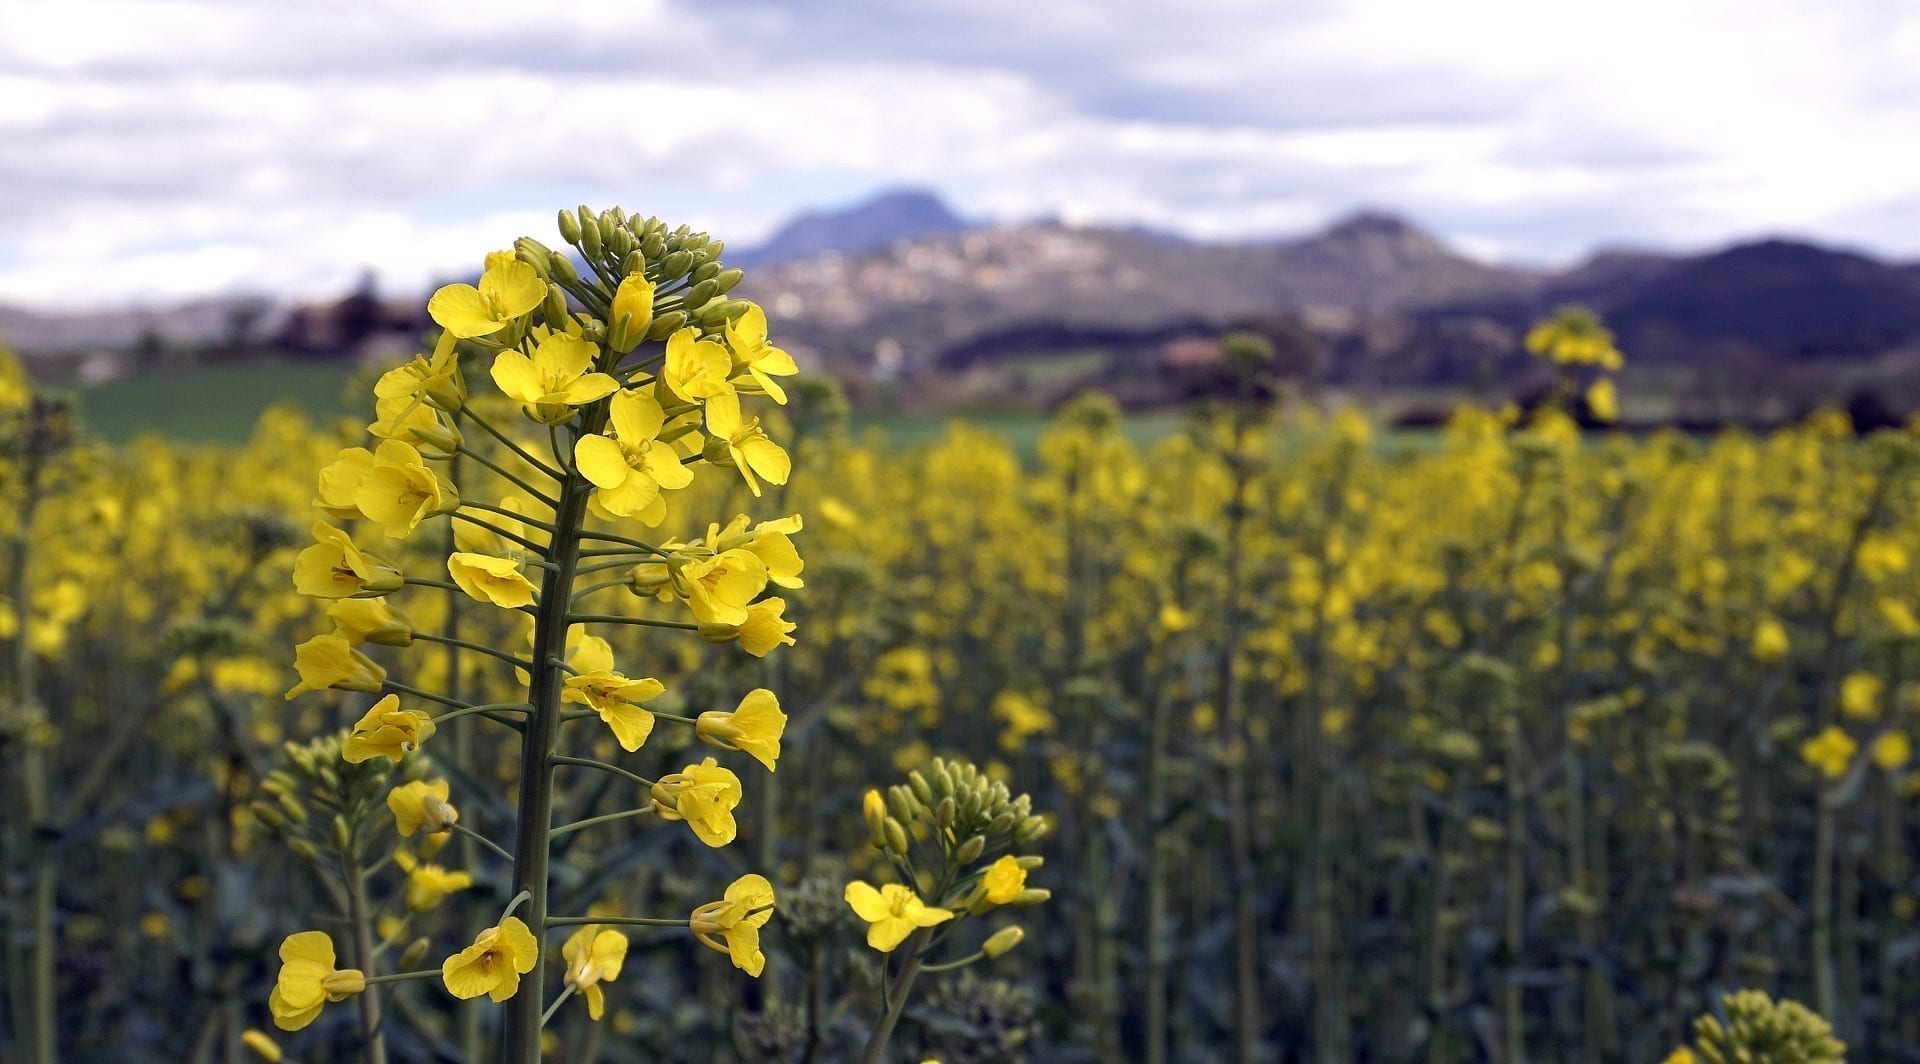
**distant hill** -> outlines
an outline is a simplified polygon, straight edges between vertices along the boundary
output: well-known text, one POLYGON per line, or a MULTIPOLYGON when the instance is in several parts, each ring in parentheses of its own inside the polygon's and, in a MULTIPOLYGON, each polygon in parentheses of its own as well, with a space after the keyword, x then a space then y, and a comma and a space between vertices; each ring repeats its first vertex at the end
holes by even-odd
POLYGON ((971 226, 933 192, 917 189, 899 189, 882 193, 842 209, 802 214, 786 223, 762 244, 728 256, 730 264, 747 267, 814 257, 826 253, 851 253, 883 248, 896 241, 937 236, 963 231, 971 226))
MULTIPOLYGON (((1605 250, 1570 268, 1549 271, 1490 264, 1459 252, 1405 218, 1379 210, 1358 211, 1319 231, 1284 240, 1200 243, 1137 227, 1077 227, 1050 222, 987 226, 963 219, 930 191, 896 189, 843 209, 797 216, 758 248, 726 255, 729 265, 753 265, 739 293, 766 304, 785 344, 811 364, 859 375, 922 377, 1038 355, 1098 349, 1115 353, 1117 372, 1185 340, 1251 325, 1306 330, 1325 349, 1324 374, 1329 381, 1391 386, 1515 380, 1531 367, 1519 344, 1528 325, 1564 302, 1588 304, 1604 315, 1633 363, 1701 367, 1762 382, 1787 382, 1779 369, 1894 353, 1920 358, 1920 267, 1796 240, 1765 239, 1692 255, 1629 249, 1605 250)), ((132 346, 151 334, 172 346, 217 343, 249 312, 254 337, 286 337, 326 316, 326 306, 261 308, 256 302, 216 298, 155 311, 50 316, 0 308, 0 329, 19 349, 41 355, 132 346)), ((308 328, 310 343, 287 347, 323 356, 331 331, 308 328)))

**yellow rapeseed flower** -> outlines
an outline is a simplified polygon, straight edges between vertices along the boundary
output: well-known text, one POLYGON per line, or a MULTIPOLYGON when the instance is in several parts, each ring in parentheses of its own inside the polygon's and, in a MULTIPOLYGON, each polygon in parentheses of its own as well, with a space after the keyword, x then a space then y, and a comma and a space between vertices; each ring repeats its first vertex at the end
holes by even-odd
POLYGON ((331 688, 372 693, 382 690, 386 676, 385 670, 338 635, 330 633, 314 637, 296 647, 295 667, 301 681, 284 695, 289 701, 301 693, 331 688))
POLYGON ((776 896, 771 884, 763 875, 749 874, 737 878, 727 889, 722 900, 707 903, 693 910, 689 925, 697 939, 710 948, 728 955, 736 967, 757 978, 764 971, 765 958, 759 946, 759 931, 772 916, 776 896))
POLYGON ((496 1003, 512 998, 518 989, 520 977, 534 970, 538 959, 539 945, 528 926, 517 917, 508 917, 500 924, 481 931, 469 947, 446 959, 442 967, 443 983, 452 995, 463 1000, 488 995, 496 1003))
POLYGON ((1897 771, 1910 763, 1912 756, 1912 745, 1910 739, 1903 731, 1889 731, 1876 738, 1871 747, 1870 754, 1876 765, 1887 772, 1897 771))
POLYGON ((651 733, 655 722, 654 715, 637 704, 663 694, 665 688, 661 682, 652 678, 629 678, 612 670, 598 670, 568 676, 563 682, 562 697, 564 702, 583 704, 594 710, 609 727, 623 749, 630 752, 639 750, 651 733))
POLYGON ((1017 898, 1026 885, 1026 871, 1013 855, 1002 855, 984 872, 981 884, 987 900, 996 905, 1005 905, 1017 898))
POLYGON ((744 796, 739 779, 733 772, 718 765, 714 758, 708 757, 699 764, 686 766, 682 771, 661 778, 652 789, 651 794, 657 813, 664 819, 683 819, 702 842, 716 848, 731 843, 736 836, 737 826, 732 811, 744 796))
POLYGON ((449 557, 447 565, 450 576, 463 591, 477 601, 509 609, 530 605, 535 601, 535 586, 522 575, 519 562, 513 559, 467 552, 456 552, 449 557))
POLYGON ((798 626, 784 619, 785 601, 777 596, 749 604, 746 608, 747 618, 739 624, 701 623, 697 632, 702 639, 717 644, 738 641, 742 648, 755 657, 763 657, 780 645, 796 645, 792 634, 798 626))
POLYGON ((870 948, 889 954, 917 929, 935 926, 953 918, 953 913, 945 909, 927 906, 911 888, 900 884, 887 884, 877 890, 865 882, 857 881, 847 884, 843 897, 858 916, 869 923, 867 942, 870 948))
POLYGON ((1858 747, 1856 741, 1838 726, 1829 725, 1818 735, 1803 744, 1801 750, 1802 759, 1818 770, 1828 779, 1837 779, 1845 774, 1858 747))
POLYGON ((701 739, 721 748, 746 752, 764 765, 770 772, 775 770, 780 751, 780 743, 787 717, 781 710, 777 697, 772 691, 762 688, 748 692, 732 713, 705 711, 696 720, 696 732, 701 739))
POLYGON ((269 997, 269 1007, 276 1026, 288 1031, 298 1031, 312 1023, 326 1003, 339 1001, 365 990, 365 974, 356 969, 339 970, 334 967, 335 953, 331 940, 323 931, 305 931, 286 937, 278 951, 282 964, 275 986, 269 997))
POLYGON ((564 982, 586 997, 590 1018, 597 1021, 604 1015, 604 994, 599 984, 615 980, 621 972, 629 942, 623 933, 587 924, 572 934, 562 946, 562 955, 568 964, 564 982))
POLYGON ((721 395, 731 396, 735 390, 728 380, 733 363, 726 349, 717 342, 698 340, 698 330, 688 326, 675 332, 668 339, 659 380, 670 395, 685 403, 699 404, 721 395))
POLYGON ((619 381, 608 374, 591 370, 598 353, 594 343, 565 333, 549 333, 537 339, 531 358, 511 349, 497 354, 490 375, 503 393, 526 406, 529 416, 544 423, 556 424, 572 418, 572 408, 601 399, 619 390, 619 381))
POLYGON ((497 252, 488 255, 478 287, 462 283, 446 285, 435 292, 427 304, 430 317, 455 337, 463 339, 493 335, 514 321, 531 313, 546 298, 546 287, 532 267, 516 259, 511 252, 497 252))
POLYGON ((417 780, 411 781, 389 791, 386 803, 395 820, 397 833, 407 838, 423 828, 430 835, 449 831, 458 819, 458 810, 449 803, 450 787, 446 779, 437 779, 431 781, 417 780))
POLYGON ((395 568, 360 550, 345 532, 324 522, 316 522, 311 531, 317 543, 304 549, 296 556, 294 568, 294 587, 300 594, 320 598, 345 598, 356 595, 389 593, 403 586, 399 572, 395 568))
POLYGON ((408 535, 427 517, 450 511, 458 507, 459 497, 453 486, 426 464, 419 451, 408 443, 390 439, 382 442, 375 451, 371 465, 355 487, 354 503, 368 519, 381 525, 390 538, 402 538, 408 535))
POLYGON ((399 709, 397 694, 388 694, 375 703, 357 722, 341 745, 341 759, 350 763, 361 763, 377 755, 397 761, 418 747, 435 732, 436 727, 431 717, 419 711, 399 709))
POLYGON ((725 336, 735 371, 744 371, 758 388, 777 403, 786 403, 785 391, 772 377, 791 376, 799 372, 797 365, 787 352, 768 343, 768 326, 764 311, 757 305, 750 305, 744 313, 726 325, 725 336))
POLYGON ((1858 672, 1848 675, 1842 682, 1840 696, 1840 706, 1846 716, 1853 719, 1872 720, 1879 716, 1881 697, 1884 685, 1879 677, 1869 673, 1858 672))
POLYGON ((592 500, 604 517, 636 517, 651 526, 657 525, 666 513, 660 490, 685 488, 695 477, 671 446, 657 440, 666 418, 657 400, 643 392, 625 390, 615 394, 609 404, 610 435, 587 434, 575 444, 575 462, 581 473, 597 487, 592 500))
POLYGON ((791 458, 782 447, 766 436, 758 417, 743 418, 737 394, 729 392, 706 400, 706 427, 712 438, 706 453, 710 461, 723 452, 716 449, 716 442, 723 447, 726 459, 739 471, 753 495, 761 496, 760 478, 778 486, 786 483, 791 471, 791 458))
POLYGON ((676 584, 685 596, 690 610, 698 622, 739 625, 748 621, 747 605, 765 589, 768 579, 765 563, 750 551, 736 548, 711 557, 695 559, 681 566, 678 571, 676 584))

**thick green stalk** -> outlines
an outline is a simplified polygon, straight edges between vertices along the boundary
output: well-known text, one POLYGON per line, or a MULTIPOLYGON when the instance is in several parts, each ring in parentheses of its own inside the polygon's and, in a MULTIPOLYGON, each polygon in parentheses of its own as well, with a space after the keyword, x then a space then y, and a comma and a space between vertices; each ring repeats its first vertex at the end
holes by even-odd
POLYGON ((1151 707, 1147 776, 1148 789, 1147 812, 1146 957, 1146 1059, 1149 1064, 1167 1064, 1167 1010, 1169 941, 1167 931, 1167 885, 1170 843, 1164 825, 1168 801, 1167 759, 1170 736, 1173 697, 1168 683, 1155 698, 1151 707))
POLYGON ((24 461, 25 496, 20 509, 10 577, 15 609, 14 671, 17 706, 27 730, 20 757, 28 831, 24 849, 33 861, 34 871, 29 902, 27 984, 24 990, 30 1003, 22 1033, 28 1050, 22 1057, 37 1064, 53 1064, 58 1058, 58 1036, 54 912, 56 905, 57 869, 43 829, 51 827, 45 744, 33 732, 41 716, 34 666, 36 662, 29 640, 32 598, 30 592, 32 523, 40 496, 40 460, 30 451, 24 461))
MULTIPOLYGON (((560 695, 566 671, 554 663, 565 659, 569 603, 581 545, 580 531, 590 485, 571 467, 561 485, 549 555, 553 567, 545 569, 537 614, 528 699, 534 708, 527 719, 522 750, 512 893, 526 892, 530 898, 521 913, 541 947, 541 961, 545 962, 549 851, 553 805, 552 755, 563 708, 560 695)), ((539 1064, 544 989, 540 966, 527 978, 508 1006, 505 1051, 508 1064, 539 1064)), ((597 431, 605 412, 602 408, 583 431, 597 431)))
MULTIPOLYGON (((372 972, 374 952, 372 918, 366 895, 365 875, 353 852, 343 854, 344 872, 355 966, 363 972, 372 972)), ((371 984, 356 996, 361 1022, 365 1064, 386 1064, 387 1057, 381 1030, 382 1017, 379 989, 371 984)))
POLYGON ((1225 624, 1219 661, 1217 687, 1224 721, 1226 822, 1234 927, 1234 960, 1236 1059, 1242 1064, 1257 1064, 1260 1058, 1260 1016, 1264 1004, 1259 992, 1256 893, 1258 886, 1254 864, 1246 765, 1250 752, 1237 662, 1242 636, 1244 533, 1251 473, 1244 456, 1246 427, 1236 419, 1232 442, 1235 480, 1228 508, 1228 532, 1225 547, 1225 624))
POLYGON ((861 1057, 863 1064, 881 1064, 885 1056, 885 1050, 900 1017, 904 1012, 912 986, 921 969, 924 953, 934 933, 934 928, 922 928, 908 940, 907 955, 902 968, 886 992, 889 1004, 870 1038, 861 1057))

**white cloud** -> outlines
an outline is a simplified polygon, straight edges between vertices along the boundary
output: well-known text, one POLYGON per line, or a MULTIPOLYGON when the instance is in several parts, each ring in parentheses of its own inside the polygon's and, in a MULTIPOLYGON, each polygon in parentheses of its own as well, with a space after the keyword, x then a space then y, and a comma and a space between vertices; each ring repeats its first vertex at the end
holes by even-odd
POLYGON ((1350 0, 1298 6, 1216 1, 1172 15, 1163 4, 959 2, 761 7, 601 1, 548 6, 457 0, 348 0, 322 5, 203 0, 0 0, 0 301, 74 305, 161 300, 230 289, 325 295, 373 265, 391 289, 461 271, 521 231, 546 236, 558 205, 613 202, 702 225, 737 244, 760 237, 787 211, 906 181, 948 190, 969 213, 1152 224, 1217 238, 1299 231, 1364 203, 1405 211, 1462 245, 1525 258, 1565 258, 1603 241, 1685 246, 1780 230, 1871 243, 1889 254, 1920 255, 1920 232, 1875 221, 1910 217, 1920 193, 1920 9, 1897 1, 1624 0, 1602 7, 1513 0, 1350 0))

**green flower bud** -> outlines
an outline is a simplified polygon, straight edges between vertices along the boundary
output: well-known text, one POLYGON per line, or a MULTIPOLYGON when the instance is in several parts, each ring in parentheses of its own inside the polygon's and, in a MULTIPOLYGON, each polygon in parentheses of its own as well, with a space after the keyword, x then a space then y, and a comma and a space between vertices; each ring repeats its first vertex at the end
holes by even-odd
POLYGON ((314 843, 304 837, 295 837, 288 840, 287 845, 289 850, 296 856, 304 860, 314 860, 317 856, 318 851, 314 843))
POLYGON ((1014 830, 1015 841, 1022 844, 1028 843, 1038 838, 1048 830, 1047 822, 1042 818, 1035 816, 1029 816, 1017 824, 1014 830))
POLYGON ((685 251, 672 251, 661 261, 661 282, 665 283, 685 276, 693 265, 693 256, 685 251))
POLYGON ((890 817, 885 821, 885 828, 887 848, 898 856, 905 857, 908 851, 908 838, 904 826, 897 820, 890 817))
POLYGON ((577 217, 572 211, 562 210, 558 212, 557 227, 563 239, 569 244, 578 245, 582 239, 582 231, 577 217))
POLYGON ((1008 904, 1013 907, 1029 907, 1043 903, 1049 900, 1051 896, 1050 890, 1043 888, 1025 888, 1008 904))
POLYGON ((431 947, 431 941, 426 937, 422 936, 415 939, 407 948, 401 956, 399 962, 399 968, 404 971, 414 968, 420 964, 431 947))
POLYGON ((1024 930, 1018 926, 1009 926, 994 933, 982 944, 981 951, 988 960, 996 959, 1017 947, 1024 939, 1024 930))
POLYGON ((336 814, 333 819, 331 827, 331 841, 335 848, 342 851, 346 851, 352 842, 350 826, 342 816, 336 814))
POLYGON ((548 324, 555 329, 563 329, 570 316, 566 295, 558 285, 549 283, 546 297, 542 307, 542 313, 548 324))
POLYGON ((600 259, 603 246, 603 232, 599 221, 583 205, 580 209, 581 218, 579 246, 590 261, 600 259))
POLYGON ((738 268, 724 269, 713 277, 718 286, 718 291, 723 294, 730 292, 744 277, 744 271, 738 268))
POLYGON ((930 806, 934 805, 936 801, 933 791, 926 777, 918 769, 909 773, 908 778, 909 784, 915 796, 922 804, 930 806))
POLYGON ((940 827, 950 829, 954 824, 956 819, 957 807, 952 796, 940 800, 935 809, 935 819, 940 827))
POLYGON ((664 341, 686 324, 688 316, 684 311, 674 311, 656 315, 647 332, 647 339, 656 342, 664 341))
POLYGON ((570 285, 579 283, 579 276, 570 259, 563 254, 556 252, 549 257, 549 271, 554 280, 564 285, 570 285))
POLYGON ((970 864, 979 858, 983 851, 986 841, 986 836, 976 834, 970 837, 958 847, 954 854, 955 864, 964 865, 970 864))

